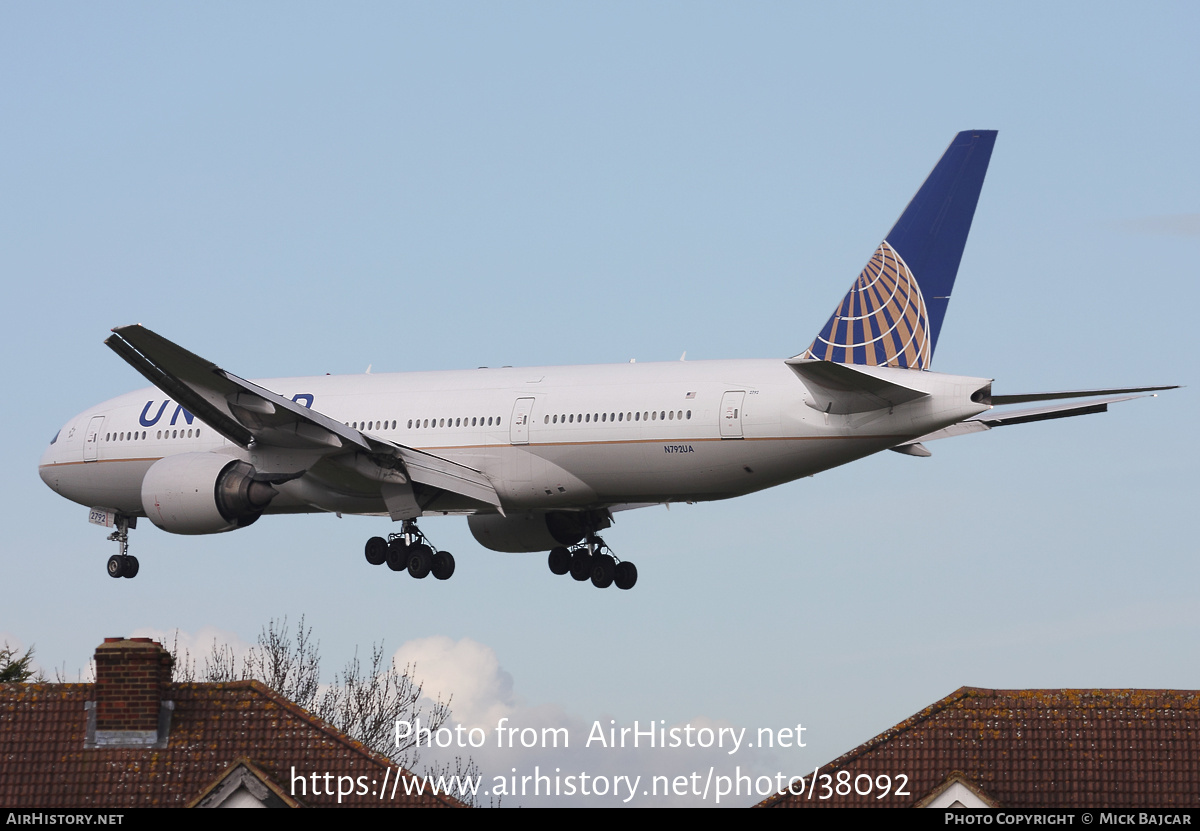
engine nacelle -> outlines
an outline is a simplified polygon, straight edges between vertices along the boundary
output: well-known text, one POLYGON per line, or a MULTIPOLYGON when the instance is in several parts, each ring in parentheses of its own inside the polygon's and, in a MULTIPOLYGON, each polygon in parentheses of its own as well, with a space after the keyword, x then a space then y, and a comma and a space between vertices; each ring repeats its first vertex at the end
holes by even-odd
POLYGON ((533 512, 507 517, 496 514, 476 514, 468 517, 468 525, 475 539, 482 545, 494 551, 509 553, 519 553, 548 551, 557 546, 570 546, 582 540, 588 529, 597 530, 609 527, 610 523, 606 512, 582 512, 553 511, 549 512, 533 512))
POLYGON ((255 521, 278 492, 268 484, 253 480, 255 469, 246 462, 215 453, 199 452, 166 457, 154 463, 144 476, 141 493, 143 507, 149 519, 161 529, 178 534, 206 534, 223 532, 246 526, 255 521))

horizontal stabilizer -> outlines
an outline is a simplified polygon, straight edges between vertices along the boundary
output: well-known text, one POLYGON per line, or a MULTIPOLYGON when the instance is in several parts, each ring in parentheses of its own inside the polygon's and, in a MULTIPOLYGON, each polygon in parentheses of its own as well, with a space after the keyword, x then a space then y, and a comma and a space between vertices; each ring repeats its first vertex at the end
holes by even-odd
POLYGON ((1119 388, 1050 392, 1010 395, 992 395, 989 400, 985 402, 997 406, 1042 401, 1101 396, 1122 395, 1132 393, 1146 393, 1179 388, 1177 385, 1130 388, 1119 388))
POLYGON ((892 449, 903 452, 902 448, 933 440, 948 438, 987 430, 998 427, 1098 413, 1106 412, 1109 404, 1147 397, 1143 395, 1127 395, 1102 398, 1076 403, 998 412, 993 410, 959 423, 923 436, 892 449))
POLYGON ((804 382, 812 398, 810 405, 822 412, 837 414, 859 413, 892 407, 927 396, 926 392, 891 382, 850 366, 818 360, 797 357, 784 361, 804 382))

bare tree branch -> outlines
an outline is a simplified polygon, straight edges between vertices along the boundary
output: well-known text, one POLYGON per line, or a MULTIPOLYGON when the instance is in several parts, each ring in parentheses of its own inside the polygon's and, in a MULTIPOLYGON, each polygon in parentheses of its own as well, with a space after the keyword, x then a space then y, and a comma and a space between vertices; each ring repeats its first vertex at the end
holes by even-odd
MULTIPOLYGON (((420 756, 415 725, 435 733, 451 716, 451 699, 442 700, 440 694, 432 706, 423 696, 423 684, 415 679, 416 665, 409 663, 401 671, 387 654, 383 643, 373 644, 369 664, 365 668, 356 652, 330 685, 321 687, 319 644, 302 616, 294 636, 285 617, 281 621, 271 620, 259 634, 257 646, 250 649, 239 665, 231 646, 214 641, 201 673, 196 671, 196 662, 185 649, 181 657, 177 638, 171 653, 176 658, 176 681, 226 682, 256 679, 379 754, 410 770, 417 766, 420 756), (407 739, 397 744, 397 720, 414 725, 407 739)), ((479 770, 471 759, 465 768, 459 759, 456 770, 479 770)))

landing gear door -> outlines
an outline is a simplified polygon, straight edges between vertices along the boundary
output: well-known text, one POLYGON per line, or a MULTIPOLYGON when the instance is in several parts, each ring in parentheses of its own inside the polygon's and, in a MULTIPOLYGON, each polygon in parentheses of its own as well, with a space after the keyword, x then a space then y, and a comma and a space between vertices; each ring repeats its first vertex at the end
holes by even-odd
POLYGON ((83 460, 86 462, 96 461, 98 457, 99 434, 106 416, 100 415, 91 417, 86 431, 83 452, 83 460))
POLYGON ((533 397, 517 399, 510 422, 510 444, 515 445, 529 444, 529 427, 530 415, 535 401, 533 397))
POLYGON ((720 435, 722 439, 739 439, 743 438, 742 422, 741 421, 743 403, 745 391, 729 391, 723 394, 720 410, 720 435))

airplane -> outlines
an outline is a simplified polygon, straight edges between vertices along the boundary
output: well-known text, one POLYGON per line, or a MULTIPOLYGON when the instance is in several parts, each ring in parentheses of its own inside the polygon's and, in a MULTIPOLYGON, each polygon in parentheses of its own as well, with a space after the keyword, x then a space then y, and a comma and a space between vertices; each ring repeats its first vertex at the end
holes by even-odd
POLYGON ((496 552, 547 552, 552 573, 628 590, 637 582, 637 566, 618 557, 599 535, 621 510, 663 504, 728 499, 792 481, 886 450, 928 457, 927 441, 1017 424, 1102 412, 1111 404, 1173 387, 1162 386, 996 395, 990 378, 934 374, 931 364, 997 133, 976 129, 958 134, 808 348, 788 359, 687 361, 244 380, 140 325, 117 327, 104 343, 155 385, 88 408, 62 426, 40 460, 39 475, 57 493, 89 508, 89 521, 111 528, 120 551, 106 563, 111 578, 133 578, 140 564, 128 551, 129 532, 143 516, 165 532, 208 535, 246 527, 265 514, 327 512, 388 516, 400 530, 368 539, 363 550, 369 564, 443 580, 455 573, 454 556, 434 546, 417 525, 423 516, 466 515, 475 540, 496 552), (1010 406, 1048 401, 1066 402, 1014 410, 1010 406))

